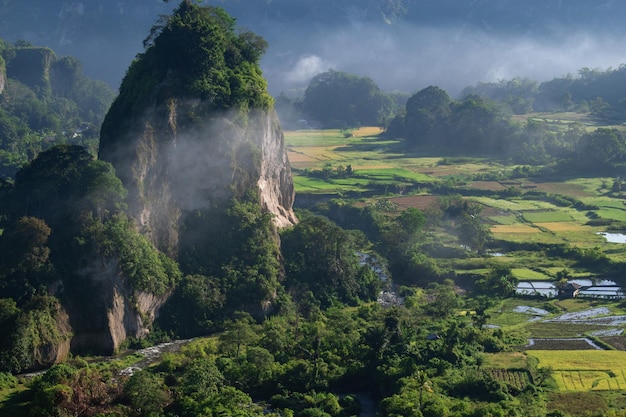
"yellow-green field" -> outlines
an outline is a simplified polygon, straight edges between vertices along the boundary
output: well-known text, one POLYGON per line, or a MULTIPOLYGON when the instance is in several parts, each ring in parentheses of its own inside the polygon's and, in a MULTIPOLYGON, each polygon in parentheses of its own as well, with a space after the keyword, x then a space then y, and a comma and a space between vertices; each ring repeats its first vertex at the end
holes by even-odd
POLYGON ((528 354, 521 352, 501 352, 499 353, 488 353, 484 354, 485 362, 483 366, 486 367, 502 369, 527 369, 528 365, 528 354))
POLYGON ((531 280, 535 281, 540 280, 553 280, 554 278, 544 273, 534 270, 527 268, 512 268, 511 271, 512 275, 519 280, 531 280))
MULTIPOLYGON (((507 174, 517 167, 492 160, 477 158, 409 154, 403 153, 401 141, 381 137, 380 127, 367 127, 353 130, 311 130, 285 131, 285 137, 297 194, 315 194, 345 198, 368 196, 361 203, 370 204, 383 197, 398 203, 398 211, 413 207, 423 210, 436 206, 438 197, 430 191, 441 187, 448 196, 455 186, 463 190, 461 194, 483 206, 482 217, 496 240, 515 244, 566 245, 582 248, 599 248, 613 261, 626 263, 626 245, 608 243, 598 232, 626 230, 626 193, 612 193, 611 189, 614 179, 606 177, 590 178, 507 178, 507 174), (349 165, 353 173, 349 178, 333 174, 349 165), (507 192, 510 188, 518 191, 507 192)), ((538 259, 531 254, 510 253, 492 262, 537 266, 538 259)), ((571 263, 557 262, 546 267, 568 268, 573 275, 579 274, 581 267, 571 263)), ((565 121, 569 117, 587 117, 569 114, 553 116, 565 121)))
POLYGON ((626 352, 622 351, 598 350, 576 350, 570 351, 556 350, 530 351, 529 355, 536 357, 539 361, 538 367, 551 367, 553 371, 553 377, 561 391, 618 390, 626 390, 626 352))

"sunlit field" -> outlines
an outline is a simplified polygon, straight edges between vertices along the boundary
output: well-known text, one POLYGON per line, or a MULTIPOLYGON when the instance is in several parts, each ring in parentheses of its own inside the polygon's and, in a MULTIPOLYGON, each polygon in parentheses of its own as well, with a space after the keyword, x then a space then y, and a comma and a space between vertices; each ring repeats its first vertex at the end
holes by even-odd
MULTIPOLYGON (((609 243, 598 232, 625 230, 626 210, 622 194, 610 192, 614 178, 546 178, 542 180, 523 178, 507 179, 506 174, 516 168, 496 161, 474 157, 445 157, 434 155, 403 154, 398 141, 380 137, 381 130, 377 126, 352 130, 302 130, 285 132, 285 136, 297 195, 323 195, 327 198, 350 198, 362 205, 374 204, 383 197, 393 203, 397 212, 413 207, 424 210, 435 207, 440 196, 431 190, 443 189, 446 196, 458 189, 468 199, 480 204, 482 209, 481 217, 496 241, 515 244, 566 245, 581 248, 599 248, 613 261, 626 261, 626 245, 609 243), (338 169, 351 168, 353 176, 343 177, 333 175, 338 169), (325 168, 330 174, 320 175, 325 168)), ((516 276, 525 279, 548 279, 566 267, 573 276, 593 273, 574 263, 555 259, 551 261, 528 253, 510 253, 491 260, 491 264, 512 265, 516 276), (545 273, 536 272, 540 263, 545 273), (522 266, 533 265, 531 270, 522 266)), ((477 259, 475 267, 452 268, 479 274, 486 270, 485 260, 477 259)), ((567 117, 579 118, 576 114, 565 113, 553 116, 554 122, 567 126, 567 117)), ((456 237, 440 235, 439 240, 454 245, 456 237)))
POLYGON ((626 390, 626 352, 622 351, 600 350, 575 350, 571 351, 555 350, 536 350, 528 353, 539 360, 539 367, 551 367, 554 371, 553 377, 561 391, 617 390, 626 390))

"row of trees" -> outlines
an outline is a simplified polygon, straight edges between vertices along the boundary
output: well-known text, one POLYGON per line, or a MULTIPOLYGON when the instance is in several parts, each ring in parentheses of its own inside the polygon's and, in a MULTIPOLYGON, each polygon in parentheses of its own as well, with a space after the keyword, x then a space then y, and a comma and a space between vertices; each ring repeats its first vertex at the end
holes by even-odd
POLYGON ((235 314, 219 337, 194 340, 180 352, 165 354, 158 365, 126 377, 118 375, 119 368, 90 365, 79 359, 68 364, 56 365, 30 384, 30 415, 47 416, 51 415, 192 416, 227 414, 241 416, 298 416, 341 417, 359 414, 366 402, 380 403, 380 416, 414 416, 545 415, 545 403, 540 386, 517 386, 495 378, 481 369, 485 352, 497 352, 518 341, 517 335, 473 325, 475 317, 456 315, 458 308, 476 309, 481 315, 489 305, 488 300, 480 298, 464 300, 456 294, 450 281, 407 295, 410 306, 385 309, 375 304, 348 310, 335 307, 323 310, 297 311, 291 307, 259 324, 244 312, 235 314))
POLYGON ((485 154, 512 160, 516 163, 550 165, 552 169, 574 171, 581 173, 610 174, 621 173, 625 159, 626 137, 620 130, 605 128, 589 132, 582 125, 574 123, 565 128, 555 127, 546 122, 530 119, 524 124, 514 122, 512 116, 500 103, 479 95, 470 95, 461 100, 454 100, 443 90, 435 86, 430 86, 409 97, 403 114, 394 118, 386 132, 387 137, 403 137, 406 151, 435 151, 450 155, 485 154))
POLYGON ((599 69, 583 68, 578 71, 578 76, 569 75, 541 83, 532 80, 516 78, 511 80, 503 80, 496 83, 489 83, 481 82, 476 85, 465 88, 461 93, 461 97, 477 94, 497 101, 508 106, 513 113, 522 114, 534 111, 548 112, 555 111, 569 111, 590 112, 601 117, 623 121, 625 114, 623 88, 626 83, 626 65, 621 65, 617 68, 599 69))

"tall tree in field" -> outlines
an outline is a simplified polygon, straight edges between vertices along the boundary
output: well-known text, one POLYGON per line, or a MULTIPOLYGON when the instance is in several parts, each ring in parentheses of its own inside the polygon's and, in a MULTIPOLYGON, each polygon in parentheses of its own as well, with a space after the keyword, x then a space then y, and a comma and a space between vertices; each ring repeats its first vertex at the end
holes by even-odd
POLYGON ((353 127, 367 125, 379 125, 391 115, 393 107, 392 99, 380 90, 372 79, 330 70, 313 78, 305 92, 303 103, 304 110, 310 118, 320 121, 327 127, 353 127))

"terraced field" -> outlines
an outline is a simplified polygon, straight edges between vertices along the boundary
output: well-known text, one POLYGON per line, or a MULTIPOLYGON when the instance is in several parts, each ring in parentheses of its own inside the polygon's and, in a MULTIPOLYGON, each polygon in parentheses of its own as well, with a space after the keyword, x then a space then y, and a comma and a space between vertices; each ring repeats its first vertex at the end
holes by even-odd
POLYGON ((626 352, 622 351, 600 350, 536 350, 529 353, 538 359, 540 367, 551 367, 553 371, 553 377, 562 392, 598 390, 626 390, 626 352))
MULTIPOLYGON (((435 206, 440 196, 431 190, 444 189, 448 196, 456 186, 463 197, 482 205, 481 220, 488 226, 496 241, 518 245, 567 245, 578 248, 600 250, 612 260, 626 261, 626 245, 608 242, 599 232, 626 230, 626 207, 622 194, 610 192, 611 178, 587 178, 494 180, 515 167, 475 158, 444 158, 431 155, 422 157, 404 155, 398 151, 397 142, 377 139, 378 129, 363 129, 350 132, 340 131, 316 131, 286 132, 290 160, 294 170, 297 193, 326 194, 343 198, 347 195, 360 197, 356 205, 370 205, 381 199, 389 200, 397 212, 411 207, 427 210, 435 206), (356 175, 348 178, 322 178, 309 175, 313 171, 350 165, 356 175)), ((623 335, 626 323, 611 318, 625 314, 625 307, 617 302, 578 300, 515 299, 511 298, 490 312, 489 325, 501 328, 527 342, 519 345, 519 352, 506 352, 486 355, 485 372, 494 378, 519 389, 531 378, 529 360, 538 361, 538 368, 551 368, 553 378, 561 394, 626 390, 626 339, 623 335), (611 346, 616 350, 597 350, 611 346)), ((524 251, 501 253, 496 249, 493 257, 478 256, 472 259, 448 260, 455 270, 468 276, 484 274, 490 265, 502 264, 510 266, 513 275, 520 280, 530 280, 548 283, 555 281, 558 274, 566 270, 570 277, 591 277, 593 272, 571 261, 524 251)), ((455 245, 455 237, 443 234, 437 237, 448 245, 455 245)), ((562 119, 554 122, 566 124, 562 119)))

